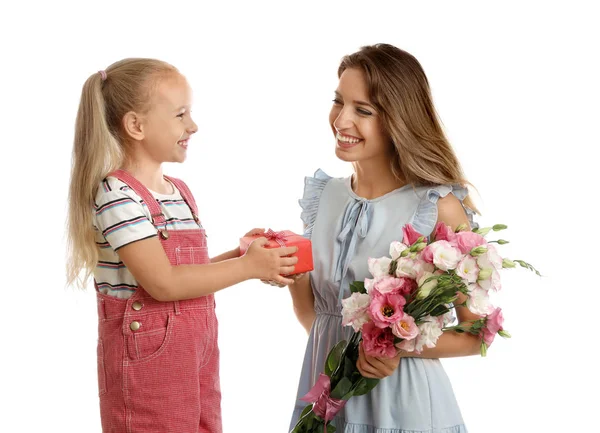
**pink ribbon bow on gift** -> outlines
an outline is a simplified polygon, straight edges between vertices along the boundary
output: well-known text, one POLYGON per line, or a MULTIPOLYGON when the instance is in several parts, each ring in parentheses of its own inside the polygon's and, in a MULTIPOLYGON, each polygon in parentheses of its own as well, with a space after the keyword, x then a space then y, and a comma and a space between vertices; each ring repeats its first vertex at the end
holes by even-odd
POLYGON ((276 232, 271 229, 269 229, 263 236, 269 240, 272 240, 277 242, 281 247, 285 247, 286 245, 285 243, 288 237, 293 233, 289 231, 284 231, 276 232))
POLYGON ((307 402, 314 403, 312 410, 317 415, 325 421, 324 427, 324 431, 327 432, 327 422, 331 421, 339 411, 343 408, 346 403, 346 400, 330 398, 331 386, 330 377, 322 373, 321 373, 316 383, 313 387, 301 400, 307 402))

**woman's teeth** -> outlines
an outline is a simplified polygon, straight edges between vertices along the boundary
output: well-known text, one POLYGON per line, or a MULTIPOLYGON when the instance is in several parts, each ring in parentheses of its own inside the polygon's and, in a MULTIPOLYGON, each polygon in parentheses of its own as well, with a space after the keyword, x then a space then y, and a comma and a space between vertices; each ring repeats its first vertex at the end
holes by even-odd
POLYGON ((362 140, 355 138, 349 137, 342 135, 339 133, 336 134, 336 139, 340 141, 345 143, 354 144, 359 142, 362 140))

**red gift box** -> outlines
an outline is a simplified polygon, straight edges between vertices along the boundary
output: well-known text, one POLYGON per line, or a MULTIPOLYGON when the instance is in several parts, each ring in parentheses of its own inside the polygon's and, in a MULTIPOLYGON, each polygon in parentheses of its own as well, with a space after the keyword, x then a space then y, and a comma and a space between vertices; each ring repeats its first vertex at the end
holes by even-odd
POLYGON ((243 255, 248 249, 251 243, 258 238, 264 237, 270 242, 264 246, 270 248, 289 247, 294 246, 298 247, 298 251, 292 255, 298 257, 298 261, 295 265, 295 270, 291 275, 312 271, 314 269, 312 253, 312 244, 310 240, 303 237, 290 231, 283 231, 275 232, 270 229, 263 234, 259 234, 251 236, 247 236, 240 239, 240 254, 243 255))

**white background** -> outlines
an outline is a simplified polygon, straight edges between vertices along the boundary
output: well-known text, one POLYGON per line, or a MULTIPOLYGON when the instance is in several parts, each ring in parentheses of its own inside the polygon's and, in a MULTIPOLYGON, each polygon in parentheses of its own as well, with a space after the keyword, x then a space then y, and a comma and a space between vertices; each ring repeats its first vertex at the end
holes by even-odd
MULTIPOLYGON (((352 168, 337 160, 327 119, 340 58, 366 44, 386 41, 412 52, 421 62, 429 78, 438 111, 469 178, 478 190, 482 224, 506 223, 510 228, 501 236, 513 242, 502 249, 506 256, 529 260, 546 275, 541 279, 523 270, 506 272, 500 300, 512 339, 496 341, 484 359, 478 357, 444 360, 470 433, 595 431, 598 427, 596 349, 598 326, 595 211, 597 190, 599 68, 598 63, 598 15, 587 2, 418 2, 341 1, 301 2, 167 2, 98 0, 74 2, 3 2, 0 21, 1 186, 1 273, 0 432, 100 432, 96 376, 96 317, 94 292, 64 287, 64 226, 74 119, 83 82, 91 74, 124 57, 155 57, 171 62, 187 76, 195 92, 194 116, 200 130, 192 139, 186 164, 164 167, 167 173, 185 179, 198 199, 213 255, 235 247, 240 236, 254 226, 301 231, 299 199, 305 177, 320 167, 333 176, 347 176, 352 168)), ((249 281, 217 294, 222 368, 224 432, 286 432, 293 405, 306 336, 293 314, 287 291, 249 281)))

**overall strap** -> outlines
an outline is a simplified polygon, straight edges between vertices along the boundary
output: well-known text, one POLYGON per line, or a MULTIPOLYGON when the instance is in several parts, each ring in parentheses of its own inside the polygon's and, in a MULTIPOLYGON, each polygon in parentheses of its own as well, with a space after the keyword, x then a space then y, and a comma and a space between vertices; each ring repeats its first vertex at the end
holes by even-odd
POLYGON ((198 210, 197 205, 193 196, 187 185, 181 180, 176 178, 170 177, 165 175, 164 177, 173 183, 180 192, 184 200, 190 209, 193 217, 197 224, 201 226, 201 224, 198 215, 198 210))
POLYGON ((146 187, 134 177, 126 171, 119 169, 109 174, 108 176, 114 177, 126 184, 137 194, 144 200, 150 212, 151 217, 151 221, 157 230, 166 225, 166 219, 158 202, 146 187))

